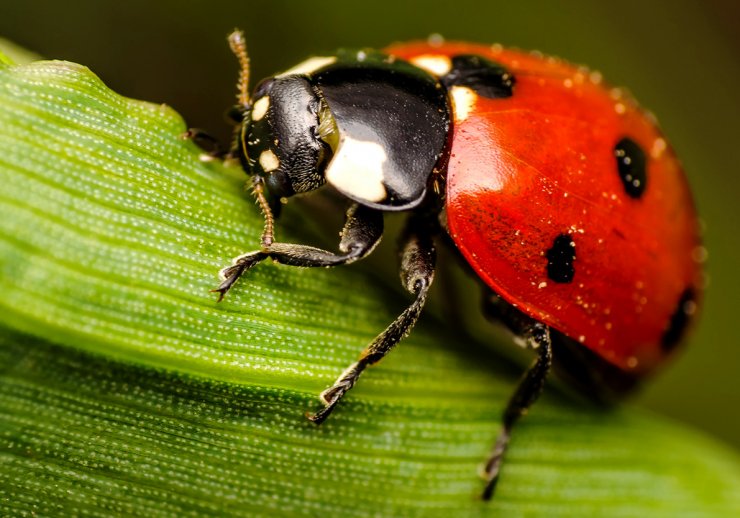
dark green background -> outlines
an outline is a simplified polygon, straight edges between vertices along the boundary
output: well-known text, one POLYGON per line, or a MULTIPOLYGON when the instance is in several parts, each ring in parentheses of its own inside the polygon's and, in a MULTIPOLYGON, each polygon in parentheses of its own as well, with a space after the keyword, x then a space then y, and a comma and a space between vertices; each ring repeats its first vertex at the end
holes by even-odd
POLYGON ((74 2, 30 1, 4 2, 0 14, 0 35, 47 57, 72 60, 89 66, 112 88, 128 96, 172 105, 194 126, 204 127, 225 139, 228 131, 221 115, 233 100, 236 69, 223 37, 236 26, 246 29, 255 79, 287 67, 314 53, 324 53, 340 46, 383 46, 391 42, 441 33, 449 39, 463 39, 539 50, 599 69, 611 83, 628 86, 644 106, 655 112, 685 165, 706 227, 710 282, 701 322, 683 353, 637 399, 645 405, 702 428, 735 445, 740 445, 740 397, 740 341, 737 337, 740 303, 740 143, 740 112, 737 93, 740 82, 740 4, 732 0, 586 1, 480 1, 464 0, 411 3, 381 0, 371 2, 225 1, 198 2, 185 0, 145 1, 78 0, 74 2))

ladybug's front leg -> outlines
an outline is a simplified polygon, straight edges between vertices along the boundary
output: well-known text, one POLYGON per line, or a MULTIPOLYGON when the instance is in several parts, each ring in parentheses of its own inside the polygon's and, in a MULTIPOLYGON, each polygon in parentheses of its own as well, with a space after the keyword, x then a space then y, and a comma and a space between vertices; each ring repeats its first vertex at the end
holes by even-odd
POLYGON ((383 213, 354 203, 347 211, 345 224, 341 234, 339 249, 341 253, 336 253, 306 245, 272 242, 271 221, 263 238, 263 249, 237 256, 232 265, 220 270, 221 284, 213 291, 220 292, 219 302, 242 274, 263 260, 269 257, 279 263, 293 266, 308 267, 331 267, 353 262, 369 254, 379 242, 383 232, 383 213), (267 241, 264 236, 270 237, 267 241))
POLYGON ((331 387, 322 392, 320 397, 325 406, 315 414, 307 417, 318 425, 326 419, 346 392, 352 388, 366 367, 378 362, 401 340, 410 332, 421 314, 428 292, 433 280, 436 254, 429 225, 422 218, 412 217, 409 221, 402 237, 401 260, 400 274, 402 283, 406 290, 415 296, 415 301, 364 349, 358 360, 347 368, 331 387))
POLYGON ((220 142, 213 136, 205 130, 198 128, 189 128, 187 131, 180 135, 181 140, 191 140, 204 151, 200 156, 201 161, 207 161, 222 160, 227 157, 227 153, 222 147, 220 142))
POLYGON ((191 140, 204 151, 200 158, 204 161, 222 160, 223 161, 236 160, 239 156, 239 140, 241 133, 241 126, 245 116, 245 108, 235 104, 225 115, 234 126, 229 149, 225 150, 219 140, 205 130, 198 128, 190 128, 179 137, 184 140, 191 140))
POLYGON ((541 323, 532 323, 525 332, 529 345, 537 351, 538 357, 526 372, 509 402, 503 414, 503 428, 498 437, 490 457, 486 463, 483 475, 487 482, 483 494, 484 500, 489 500, 492 496, 498 480, 503 457, 509 442, 512 427, 528 410, 532 404, 536 401, 541 393, 552 362, 552 348, 549 327, 541 323))

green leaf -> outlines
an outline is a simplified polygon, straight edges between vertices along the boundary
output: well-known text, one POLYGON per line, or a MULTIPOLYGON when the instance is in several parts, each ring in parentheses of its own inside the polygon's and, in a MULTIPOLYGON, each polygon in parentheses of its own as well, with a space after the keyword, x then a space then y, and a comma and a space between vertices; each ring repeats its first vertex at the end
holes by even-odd
MULTIPOLYGON (((217 269, 258 243, 262 219, 243 187, 245 178, 241 170, 200 161, 197 147, 179 138, 186 125, 170 107, 129 100, 110 91, 86 68, 66 62, 39 62, 22 66, 0 65, 0 460, 0 514, 19 515, 355 515, 731 515, 740 513, 740 470, 737 455, 700 434, 632 408, 602 412, 549 391, 516 430, 494 502, 479 501, 482 484, 475 474, 499 430, 498 417, 516 382, 516 373, 492 353, 469 346, 457 330, 429 317, 378 368, 370 370, 325 424, 316 428, 302 414, 319 406, 316 396, 403 307, 404 300, 360 267, 305 270, 264 263, 250 272, 219 305, 209 290, 217 284, 217 269)), ((281 239, 317 239, 306 215, 289 210, 279 225, 281 239)))

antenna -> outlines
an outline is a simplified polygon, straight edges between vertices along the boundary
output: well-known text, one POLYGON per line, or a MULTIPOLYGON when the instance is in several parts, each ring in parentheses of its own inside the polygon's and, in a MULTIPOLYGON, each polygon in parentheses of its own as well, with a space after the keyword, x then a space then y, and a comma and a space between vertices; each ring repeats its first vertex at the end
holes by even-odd
POLYGON ((244 34, 240 29, 235 29, 228 37, 229 46, 239 62, 240 68, 239 79, 237 84, 238 92, 237 98, 238 104, 242 107, 247 107, 249 103, 249 66, 250 64, 244 34))

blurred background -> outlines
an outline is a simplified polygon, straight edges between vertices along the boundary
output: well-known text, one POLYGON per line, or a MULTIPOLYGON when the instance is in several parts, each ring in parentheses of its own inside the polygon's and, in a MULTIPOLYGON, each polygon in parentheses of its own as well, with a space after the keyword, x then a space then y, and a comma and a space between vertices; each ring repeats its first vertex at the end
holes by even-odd
POLYGON ((45 57, 74 61, 89 66, 113 89, 127 96, 171 105, 184 116, 189 125, 204 128, 226 141, 229 129, 222 116, 235 98, 236 64, 225 43, 225 35, 236 26, 246 31, 253 67, 253 81, 293 65, 311 54, 323 54, 341 46, 376 47, 438 33, 449 39, 461 39, 541 50, 599 70, 612 84, 628 86, 640 102, 655 113, 685 165, 706 227, 710 282, 701 322, 677 359, 637 396, 637 403, 705 430, 729 443, 740 447, 740 337, 740 142, 740 2, 733 0, 623 0, 619 2, 569 1, 436 0, 416 3, 390 0, 367 2, 214 0, 207 2, 180 0, 76 0, 72 2, 28 0, 4 3, 0 12, 0 35, 45 57))

